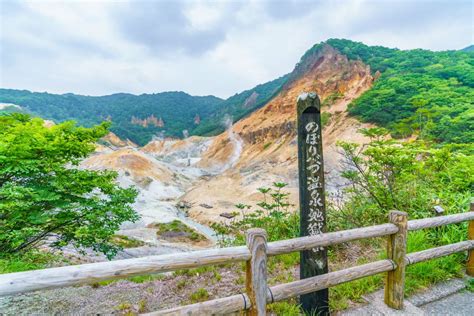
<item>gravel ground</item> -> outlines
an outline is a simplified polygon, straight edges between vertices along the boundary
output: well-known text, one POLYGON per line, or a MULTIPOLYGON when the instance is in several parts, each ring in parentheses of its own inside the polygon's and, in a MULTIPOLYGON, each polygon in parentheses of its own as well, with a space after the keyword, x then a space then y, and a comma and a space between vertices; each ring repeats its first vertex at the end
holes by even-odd
POLYGON ((192 293, 201 288, 205 288, 210 296, 204 300, 236 294, 243 290, 243 278, 239 277, 244 272, 239 265, 232 268, 218 268, 198 274, 190 275, 176 275, 170 274, 166 276, 162 275, 159 279, 149 282, 137 283, 126 280, 121 280, 105 285, 81 286, 48 290, 19 295, 0 298, 0 315, 33 315, 44 314, 50 315, 121 314, 154 311, 160 309, 193 303, 190 298, 192 293), (243 272, 237 274, 234 270, 238 269, 243 272))
MULTIPOLYGON (((207 289, 208 295, 201 300, 206 300, 238 294, 244 292, 245 269, 242 263, 230 265, 220 266, 213 266, 188 272, 178 271, 164 275, 156 275, 153 279, 140 283, 134 278, 135 283, 130 280, 120 280, 109 283, 103 282, 99 284, 38 291, 21 295, 5 297, 0 297, 0 315, 76 315, 95 314, 108 315, 112 314, 119 315, 148 312, 194 303, 190 296, 201 288, 207 289)), ((299 270, 298 266, 289 267, 281 262, 272 264, 272 257, 269 263, 269 285, 284 283, 298 279, 299 270)), ((349 260, 357 257, 352 252, 363 252, 356 242, 344 251, 344 255, 336 259, 342 266, 349 266, 357 264, 349 260)), ((366 257, 373 257, 374 253, 365 250, 366 257)), ((333 269, 338 270, 341 266, 334 266, 333 269)))

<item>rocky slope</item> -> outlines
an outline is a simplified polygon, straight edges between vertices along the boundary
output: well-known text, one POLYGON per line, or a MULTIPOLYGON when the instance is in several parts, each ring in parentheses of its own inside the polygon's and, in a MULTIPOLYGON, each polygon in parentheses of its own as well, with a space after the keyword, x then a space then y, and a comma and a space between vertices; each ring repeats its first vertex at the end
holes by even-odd
POLYGON ((349 103, 371 87, 373 80, 369 67, 358 61, 352 61, 328 45, 323 45, 320 49, 308 56, 297 65, 288 83, 280 93, 262 108, 234 125, 231 134, 229 131, 217 136, 198 164, 201 168, 210 169, 223 165, 235 158, 234 164, 220 174, 209 179, 198 181, 181 199, 190 205, 189 215, 194 219, 205 224, 226 219, 218 215, 224 212, 235 210, 234 204, 241 202, 250 203, 257 201, 260 197, 256 190, 260 187, 268 187, 275 181, 288 183, 292 202, 297 205, 297 174, 296 129, 296 97, 303 92, 316 91, 320 97, 323 105, 322 111, 329 117, 323 132, 324 155, 328 189, 333 190, 342 182, 338 176, 339 158, 336 148, 336 141, 343 140, 361 143, 368 141, 356 130, 368 126, 347 115, 346 110, 349 103))
MULTIPOLYGON (((138 239, 146 244, 142 247, 127 249, 116 257, 119 258, 135 257, 153 254, 160 254, 183 251, 212 246, 214 238, 212 230, 191 220, 185 216, 185 207, 178 205, 179 199, 195 181, 205 174, 205 171, 194 166, 195 162, 200 160, 196 156, 205 149, 210 140, 203 138, 194 138, 186 141, 166 140, 154 141, 142 149, 132 146, 100 146, 92 156, 82 162, 81 167, 96 170, 114 170, 118 172, 118 180, 121 186, 126 187, 133 185, 138 190, 139 194, 133 207, 141 215, 141 219, 135 223, 124 224, 118 234, 138 239), (194 242, 171 242, 157 235, 157 223, 168 223, 178 219, 207 238, 194 242)), ((108 135, 107 141, 113 140, 116 145, 127 143, 108 135)), ((96 260, 103 260, 100 256, 96 260)))
MULTIPOLYGON (((348 116, 346 110, 349 103, 372 86, 373 79, 369 67, 358 61, 352 61, 328 45, 324 45, 307 56, 297 65, 284 89, 263 107, 246 118, 235 123, 227 122, 227 131, 218 136, 210 138, 192 136, 181 140, 173 139, 156 139, 139 149, 130 142, 124 142, 111 133, 105 138, 105 145, 83 163, 83 167, 95 169, 112 169, 118 171, 121 184, 125 186, 134 185, 141 191, 134 208, 143 216, 141 222, 124 226, 120 233, 139 239, 154 247, 153 253, 167 252, 162 247, 172 245, 156 238, 155 230, 148 228, 150 224, 157 222, 167 222, 178 219, 195 228, 212 240, 212 231, 206 227, 212 222, 229 220, 219 215, 234 211, 237 203, 255 204, 261 197, 258 188, 271 186, 273 182, 287 182, 291 203, 297 205, 298 195, 295 109, 297 96, 303 92, 316 91, 320 96, 326 123, 323 133, 323 141, 327 189, 332 192, 343 183, 339 175, 339 156, 336 146, 338 139, 361 143, 368 141, 356 131, 367 126, 348 116)), ((185 245, 172 246, 185 251, 185 245)), ((196 246, 211 246, 210 242, 196 246)))
POLYGON ((128 139, 125 140, 125 141, 120 138, 115 134, 113 132, 109 132, 107 135, 102 138, 102 143, 110 147, 127 147, 125 146, 137 147, 137 145, 133 142, 128 139))

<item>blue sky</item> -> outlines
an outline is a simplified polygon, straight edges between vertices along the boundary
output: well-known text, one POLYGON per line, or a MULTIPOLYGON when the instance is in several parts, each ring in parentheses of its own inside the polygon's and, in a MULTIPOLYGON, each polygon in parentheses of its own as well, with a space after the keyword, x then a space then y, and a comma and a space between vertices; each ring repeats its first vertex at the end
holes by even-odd
POLYGON ((101 95, 119 92, 128 92, 137 94, 180 90, 196 95, 213 95, 225 97, 278 77, 291 71, 303 53, 315 43, 331 38, 346 38, 372 45, 380 45, 402 49, 421 48, 436 50, 459 49, 474 43, 474 1, 466 0, 427 1, 391 0, 358 0, 310 1, 300 0, 196 1, 73 1, 19 1, 1 0, 0 5, 0 87, 59 93, 70 92, 91 95, 101 95))

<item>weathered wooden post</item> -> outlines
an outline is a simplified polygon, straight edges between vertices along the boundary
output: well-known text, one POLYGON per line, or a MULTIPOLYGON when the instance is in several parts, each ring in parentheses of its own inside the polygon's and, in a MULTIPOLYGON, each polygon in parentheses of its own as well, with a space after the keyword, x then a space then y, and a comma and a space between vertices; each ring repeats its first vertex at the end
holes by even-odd
POLYGON ((246 262, 246 291, 251 303, 251 307, 246 314, 256 316, 266 316, 267 284, 267 242, 266 244, 267 235, 265 230, 257 228, 247 230, 246 235, 246 243, 251 255, 251 259, 246 262))
MULTIPOLYGON (((324 174, 322 145, 320 101, 316 93, 304 93, 299 96, 297 102, 298 159, 299 173, 300 230, 300 236, 316 235, 326 232, 326 216, 324 190, 324 174)), ((323 247, 318 247, 310 250, 300 252, 300 278, 302 279, 328 273, 327 248, 323 247)), ((328 288, 312 293, 300 296, 300 303, 305 313, 313 315, 329 315, 328 294, 328 288)))
POLYGON ((389 218, 390 222, 397 226, 399 230, 396 233, 389 236, 387 246, 387 253, 388 259, 391 259, 396 265, 394 270, 387 272, 387 275, 385 287, 385 304, 394 309, 403 309, 405 277, 405 265, 407 234, 407 219, 408 217, 406 212, 396 211, 390 211, 389 218))
MULTIPOLYGON (((466 265, 466 271, 467 275, 474 277, 474 249, 472 249, 468 251, 468 259, 466 265)), ((470 240, 474 240, 474 220, 470 220, 468 224, 468 239, 470 240)), ((474 202, 471 202, 470 207, 470 211, 474 213, 474 202)))

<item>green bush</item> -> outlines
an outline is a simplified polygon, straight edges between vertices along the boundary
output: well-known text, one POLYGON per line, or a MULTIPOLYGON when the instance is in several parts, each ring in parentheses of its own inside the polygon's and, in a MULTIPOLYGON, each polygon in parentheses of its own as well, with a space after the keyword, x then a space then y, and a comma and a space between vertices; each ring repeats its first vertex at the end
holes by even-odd
POLYGON ((192 303, 195 303, 204 301, 208 300, 209 296, 209 295, 208 291, 204 288, 199 288, 190 295, 190 299, 192 303))
POLYGON ((454 51, 434 52, 420 49, 412 50, 391 49, 379 46, 368 46, 361 43, 340 39, 331 39, 326 42, 353 60, 359 59, 370 66, 373 73, 380 72, 381 76, 377 79, 371 88, 350 104, 349 112, 365 121, 372 122, 389 129, 394 137, 407 137, 415 132, 424 138, 449 143, 474 143, 474 52, 454 51))
POLYGON ((139 247, 145 245, 143 241, 129 237, 129 236, 115 234, 111 237, 110 242, 115 245, 124 248, 132 248, 139 247))
POLYGON ((185 224, 179 220, 174 220, 168 223, 156 223, 149 226, 157 229, 157 236, 161 238, 173 240, 174 239, 184 239, 182 240, 188 239, 196 242, 201 241, 206 239, 205 237, 194 229, 185 224))
POLYGON ((272 188, 261 188, 257 190, 263 195, 263 200, 256 204, 260 208, 254 209, 250 205, 240 204, 235 205, 238 211, 234 212, 235 218, 231 222, 226 224, 215 223, 210 226, 219 234, 219 239, 222 245, 241 245, 245 244, 245 232, 251 228, 261 228, 267 230, 267 241, 274 241, 284 239, 294 238, 299 236, 299 213, 290 210, 291 205, 288 200, 289 194, 282 189, 288 184, 275 182, 272 188))
POLYGON ((60 256, 52 254, 52 253, 35 250, 31 250, 26 252, 10 254, 0 254, 0 274, 18 272, 24 271, 41 269, 49 267, 52 265, 58 264, 67 263, 67 260, 60 256))
MULTIPOLYGON (((373 138, 369 144, 362 146, 356 144, 342 142, 338 144, 343 152, 345 169, 342 174, 349 183, 342 193, 344 200, 332 199, 328 209, 330 231, 340 230, 385 223, 387 222, 389 212, 396 209, 407 212, 410 220, 434 216, 433 207, 440 204, 447 214, 459 213, 467 210, 472 197, 474 182, 474 158, 472 145, 446 145, 432 144, 422 141, 399 142, 385 139, 386 131, 380 128, 361 130, 365 135, 373 138)), ((464 254, 458 254, 417 264, 407 268, 405 294, 410 294, 440 281, 459 276, 463 268, 464 254)), ((407 243, 407 252, 414 252, 465 240, 467 227, 466 223, 462 223, 409 233, 407 243)), ((345 293, 349 292, 358 293, 357 287, 369 281, 365 279, 336 287, 333 291, 345 293)), ((372 286, 362 286, 363 290, 370 291, 381 284, 379 277, 372 279, 372 286)), ((342 302, 339 307, 343 307, 342 302)))
POLYGON ((133 188, 123 189, 116 184, 117 173, 109 171, 94 171, 78 168, 79 162, 95 150, 95 142, 107 133, 108 123, 91 128, 77 127, 74 122, 67 122, 47 128, 42 120, 23 114, 0 115, 0 192, 0 253, 5 254, 28 250, 37 246, 51 236, 55 237, 50 246, 60 247, 70 244, 79 248, 87 247, 111 257, 120 249, 109 241, 124 221, 136 221, 139 217, 131 207, 137 194, 133 188))
MULTIPOLYGON (((423 141, 415 141, 399 142, 392 140, 383 140, 386 133, 382 128, 361 130, 365 135, 372 138, 372 142, 363 146, 351 143, 339 142, 344 158, 344 163, 346 167, 342 174, 349 184, 343 192, 345 203, 339 204, 333 203, 329 216, 330 230, 338 230, 383 223, 387 221, 389 211, 395 209, 407 212, 410 219, 415 219, 434 216, 433 207, 439 205, 443 207, 447 214, 463 212, 470 201, 474 186, 474 166, 473 145, 436 145, 423 141)), ((440 229, 432 231, 429 235, 439 243, 447 236, 443 237, 441 233, 455 235, 460 233, 458 226, 451 224, 447 230, 440 229)))

